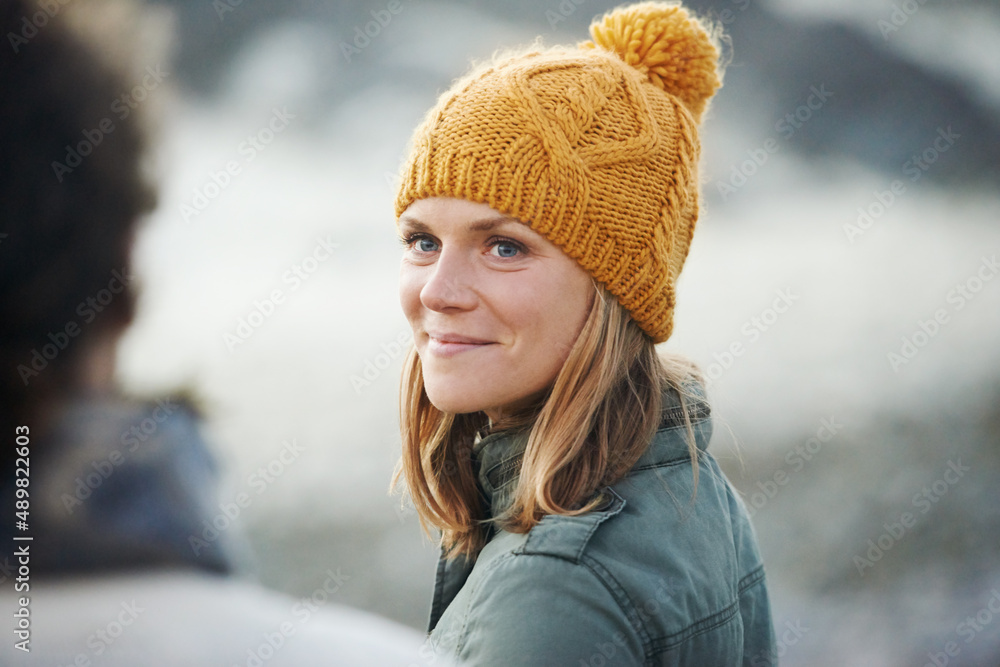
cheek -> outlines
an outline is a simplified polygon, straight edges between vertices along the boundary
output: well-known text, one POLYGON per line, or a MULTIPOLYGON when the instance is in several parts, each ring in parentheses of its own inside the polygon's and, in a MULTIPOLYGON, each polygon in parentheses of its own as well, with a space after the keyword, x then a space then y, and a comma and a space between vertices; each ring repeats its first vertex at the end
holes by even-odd
POLYGON ((418 272, 412 266, 402 263, 400 269, 398 288, 400 304, 405 316, 412 322, 419 312, 420 308, 420 293, 423 285, 418 272))
POLYGON ((545 334, 549 348, 554 353, 565 359, 576 340, 586 316, 585 303, 578 299, 564 298, 552 304, 545 334))
POLYGON ((531 357, 548 371, 553 364, 559 367, 577 338, 589 311, 593 287, 589 275, 572 273, 536 277, 529 285, 524 285, 517 304, 512 304, 508 312, 515 324, 515 328, 521 332, 522 342, 529 343, 526 350, 531 357))
POLYGON ((591 299, 595 294, 593 282, 589 275, 574 263, 563 267, 563 270, 552 277, 549 283, 549 306, 558 316, 561 320, 561 328, 571 332, 578 330, 577 324, 582 325, 590 306, 591 299))

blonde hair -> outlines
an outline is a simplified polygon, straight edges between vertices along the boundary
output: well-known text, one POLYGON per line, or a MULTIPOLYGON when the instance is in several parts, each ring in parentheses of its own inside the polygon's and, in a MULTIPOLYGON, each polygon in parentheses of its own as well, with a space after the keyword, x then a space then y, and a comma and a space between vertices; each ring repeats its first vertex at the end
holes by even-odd
POLYGON ((596 506, 595 490, 622 479, 645 451, 661 421, 662 391, 668 386, 679 393, 697 485, 697 450, 684 397, 690 398, 688 382, 701 376, 693 364, 677 356, 660 356, 651 340, 612 295, 599 285, 591 309, 576 341, 549 391, 535 404, 492 425, 484 413, 453 414, 438 410, 429 400, 424 388, 421 361, 413 347, 405 362, 401 381, 400 408, 402 455, 393 480, 395 488, 403 478, 424 530, 441 529, 441 543, 447 555, 475 557, 486 541, 489 521, 510 532, 526 533, 547 514, 578 515, 589 511, 596 506), (514 500, 508 512, 491 518, 481 500, 472 463, 472 448, 478 434, 485 430, 530 429, 514 500))

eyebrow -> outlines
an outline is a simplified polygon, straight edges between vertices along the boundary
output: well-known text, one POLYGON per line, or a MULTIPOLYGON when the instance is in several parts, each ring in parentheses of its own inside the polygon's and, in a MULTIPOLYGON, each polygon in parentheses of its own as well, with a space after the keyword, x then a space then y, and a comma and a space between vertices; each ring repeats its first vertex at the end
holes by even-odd
MULTIPOLYGON (((482 232, 489 231, 509 223, 516 223, 521 224, 519 220, 510 216, 495 216, 474 221, 469 225, 468 230, 475 232, 482 232)), ((404 215, 400 217, 399 221, 401 225, 405 225, 416 231, 431 233, 430 226, 411 216, 404 215)))

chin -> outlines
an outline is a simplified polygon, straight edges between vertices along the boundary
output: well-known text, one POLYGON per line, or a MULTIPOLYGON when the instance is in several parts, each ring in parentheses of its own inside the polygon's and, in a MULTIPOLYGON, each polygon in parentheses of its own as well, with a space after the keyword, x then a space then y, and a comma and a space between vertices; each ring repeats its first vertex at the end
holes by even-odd
POLYGON ((474 413, 482 410, 485 407, 479 403, 474 401, 470 401, 468 395, 454 395, 447 392, 442 395, 441 393, 428 391, 428 397, 430 401, 439 411, 456 414, 474 413))
POLYGON ((489 406, 485 400, 479 400, 478 392, 468 387, 442 387, 433 382, 428 382, 425 376, 425 391, 431 403, 440 411, 456 414, 474 413, 484 409, 489 406))

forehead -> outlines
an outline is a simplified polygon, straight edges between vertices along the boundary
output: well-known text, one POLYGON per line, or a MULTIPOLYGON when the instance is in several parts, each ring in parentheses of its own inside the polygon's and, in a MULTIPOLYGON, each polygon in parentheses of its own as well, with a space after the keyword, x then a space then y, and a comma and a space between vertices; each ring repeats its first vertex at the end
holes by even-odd
POLYGON ((397 223, 400 228, 412 231, 435 231, 440 233, 447 231, 480 232, 493 231, 501 228, 514 226, 534 234, 529 227, 517 219, 499 212, 485 204, 460 199, 435 197, 415 201, 402 213, 397 223))

